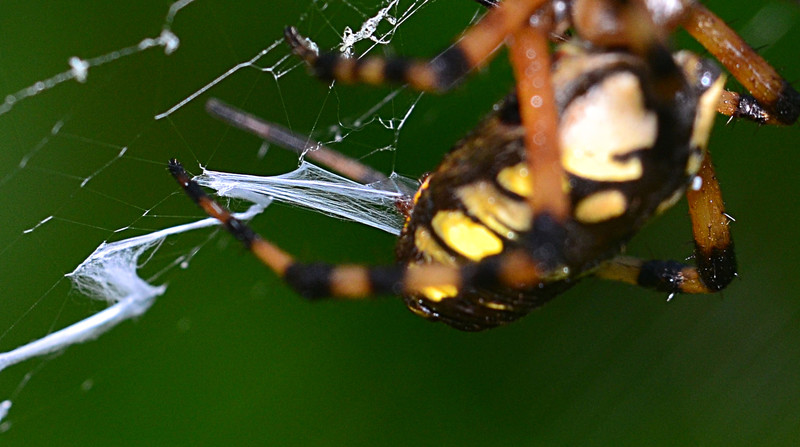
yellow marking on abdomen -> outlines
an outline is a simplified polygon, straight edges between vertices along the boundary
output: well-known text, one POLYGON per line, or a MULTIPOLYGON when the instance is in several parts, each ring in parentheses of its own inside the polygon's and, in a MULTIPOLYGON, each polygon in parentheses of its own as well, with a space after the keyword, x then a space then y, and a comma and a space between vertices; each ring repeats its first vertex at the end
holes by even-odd
POLYGON ((627 210, 627 200, 625 196, 621 191, 612 189, 595 193, 583 199, 575 205, 574 214, 575 218, 584 223, 597 223, 621 216, 627 210))
POLYGON ((456 189, 456 195, 467 209, 469 213, 495 232, 511 240, 517 239, 518 233, 530 229, 532 218, 532 210, 526 202, 515 200, 506 196, 491 183, 487 181, 479 181, 456 189))
POLYGON ((438 236, 452 249, 473 261, 477 261, 491 255, 497 254, 503 251, 503 242, 485 226, 475 222, 461 211, 454 210, 438 211, 431 221, 431 226, 438 236))
POLYGON ((435 241, 429 231, 425 228, 421 226, 416 228, 414 235, 414 241, 416 249, 423 257, 426 263, 434 262, 445 265, 456 265, 456 259, 451 255, 435 241))
POLYGON ((498 183, 504 188, 509 191, 523 197, 528 198, 532 195, 532 180, 530 176, 527 163, 523 162, 503 169, 498 173, 497 178, 498 183))
POLYGON ((452 298, 456 297, 458 293, 458 289, 454 286, 450 285, 443 285, 439 286, 431 286, 425 287, 420 290, 420 293, 426 297, 429 301, 439 302, 443 300, 448 298, 452 298))
POLYGON ((494 310, 509 310, 510 308, 511 307, 507 305, 502 303, 490 301, 486 301, 481 303, 483 306, 494 310))
MULTIPOLYGON (((443 285, 421 287, 417 292, 429 300, 435 302, 439 302, 444 299, 456 297, 458 294, 458 288, 454 285, 443 284, 443 285)), ((419 268, 419 264, 408 264, 408 270, 419 268)))
POLYGON ((660 214, 673 206, 682 196, 684 191, 682 190, 677 190, 669 197, 660 203, 656 209, 655 214, 660 214))
POLYGON ((699 100, 691 137, 690 141, 691 147, 700 149, 699 153, 692 151, 687 162, 685 173, 690 176, 695 175, 700 169, 706 150, 709 138, 717 113, 717 105, 719 102, 724 88, 725 76, 720 76, 711 87, 702 94, 699 100))
POLYGON ((561 121, 560 142, 562 163, 566 171, 578 176, 597 181, 627 181, 639 179, 644 171, 641 161, 637 157, 622 158, 639 149, 651 148, 657 139, 657 118, 655 113, 646 108, 639 80, 634 74, 622 72, 608 77, 599 84, 593 87, 584 95, 573 100, 564 112, 561 121))

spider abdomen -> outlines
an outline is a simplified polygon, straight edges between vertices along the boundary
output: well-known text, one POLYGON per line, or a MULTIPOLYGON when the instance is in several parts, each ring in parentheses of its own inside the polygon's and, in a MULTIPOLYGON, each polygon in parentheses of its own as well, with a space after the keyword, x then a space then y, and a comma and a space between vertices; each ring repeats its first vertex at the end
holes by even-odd
MULTIPOLYGON (((498 286, 457 288, 453 286, 430 287, 406 298, 406 305, 416 313, 467 330, 479 330, 516 320, 572 285, 575 281, 605 260, 619 253, 623 246, 647 220, 673 204, 696 173, 704 153, 711 120, 722 83, 719 73, 696 57, 684 54, 674 57, 683 74, 683 85, 674 97, 666 101, 651 90, 651 75, 642 59, 627 53, 588 53, 571 46, 563 48, 552 73, 559 114, 559 139, 561 159, 568 181, 563 186, 570 199, 572 214, 564 225, 563 262, 534 288, 520 291, 498 286)), ((532 192, 516 96, 512 94, 472 133, 454 146, 437 169, 427 178, 415 196, 414 205, 397 246, 398 261, 412 267, 431 263, 462 266, 511 250, 535 250, 530 235, 534 218, 528 199, 532 192)))

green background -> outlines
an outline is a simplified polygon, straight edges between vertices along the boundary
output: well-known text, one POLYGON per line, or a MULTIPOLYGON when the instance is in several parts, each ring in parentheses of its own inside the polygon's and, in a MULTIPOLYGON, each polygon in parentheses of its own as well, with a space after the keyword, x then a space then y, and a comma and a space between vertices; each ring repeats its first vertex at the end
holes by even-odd
MULTIPOLYGON (((0 435, 2 445, 797 445, 800 441, 800 292, 797 181, 800 150, 799 128, 766 128, 719 119, 711 143, 734 228, 741 275, 724 293, 712 296, 680 296, 667 303, 665 295, 618 284, 589 279, 518 323, 481 334, 462 333, 412 316, 398 300, 308 303, 298 298, 227 236, 206 230, 168 240, 142 270, 150 276, 202 245, 185 270, 173 266, 154 280, 170 286, 147 314, 92 341, 43 360, 33 360, 0 372, 0 399, 12 398, 14 404, 0 435)), ((303 2, 199 0, 179 13, 172 27, 183 43, 171 57, 155 49, 90 71, 88 84, 67 83, 23 102, 0 118, 0 210, 0 350, 6 351, 103 308, 73 292, 62 278, 100 244, 201 217, 165 172, 164 162, 175 155, 197 174, 199 163, 214 169, 272 175, 294 168, 295 157, 273 148, 263 160, 255 157, 260 143, 205 116, 200 98, 165 121, 151 118, 280 38, 283 25, 297 23, 324 47, 334 46, 345 25, 357 25, 380 8, 372 2, 303 2), (21 233, 52 214, 55 218, 30 234, 21 233), (25 169, 14 168, 25 155, 32 155, 25 169), (64 122, 57 136, 49 132, 56 122, 64 122), (84 188, 80 182, 96 172, 84 188)), ((0 4, 0 96, 66 69, 68 57, 100 55, 159 33, 168 2, 37 2, 16 0, 0 4)), ((399 150, 368 155, 366 163, 413 177, 433 168, 447 148, 470 129, 513 84, 503 56, 450 95, 422 97, 398 134, 376 123, 349 135, 336 148, 359 158, 395 141, 399 150)), ((236 73, 208 93, 293 128, 328 140, 330 124, 349 124, 392 90, 366 87, 328 87, 309 78, 301 67, 275 81, 271 73, 249 68, 236 73)), ((271 206, 252 226, 304 260, 391 263, 393 238, 373 229, 282 206, 271 206)), ((789 80, 800 79, 798 7, 790 2, 718 1, 705 3, 742 31, 789 80), (767 6, 778 7, 789 33, 774 36, 779 24, 752 28, 750 18, 767 6)), ((399 53, 426 56, 445 46, 481 9, 467 0, 439 0, 425 6, 399 29, 390 46, 399 53)), ((690 226, 684 202, 648 227, 631 243, 630 254, 684 260, 691 252, 690 226)), ((403 91, 379 112, 383 118, 402 117, 416 95, 403 91)), ((287 52, 279 46, 260 65, 270 66, 287 52)), ((684 35, 677 35, 678 45, 696 48, 684 35)))

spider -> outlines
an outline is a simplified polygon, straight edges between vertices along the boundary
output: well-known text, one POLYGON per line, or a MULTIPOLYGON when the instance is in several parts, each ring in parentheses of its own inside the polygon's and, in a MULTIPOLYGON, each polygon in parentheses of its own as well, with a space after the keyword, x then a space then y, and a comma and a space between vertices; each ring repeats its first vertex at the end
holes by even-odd
MULTIPOLYGON (((234 217, 193 182, 177 160, 170 160, 169 170, 192 199, 300 294, 310 298, 334 297, 361 298, 384 294, 402 295, 407 307, 417 315, 468 331, 482 330, 517 320, 587 276, 621 281, 669 293, 712 293, 723 289, 737 276, 733 242, 707 143, 716 112, 765 124, 794 124, 800 113, 800 95, 718 17, 695 0, 477 0, 490 9, 482 19, 469 28, 457 42, 430 60, 372 57, 352 60, 335 53, 318 54, 293 27, 286 28, 286 41, 317 77, 330 80, 376 84, 387 82, 402 83, 421 91, 445 92, 489 60, 500 46, 507 45, 517 87, 471 134, 456 144, 416 191, 396 248, 397 264, 381 267, 299 262, 234 217), (626 242, 650 219, 670 207, 685 193, 690 205, 696 266, 667 260, 646 260, 622 255, 626 242), (687 30, 751 93, 741 94, 724 89, 725 76, 715 63, 686 51, 672 53, 665 41, 678 26, 687 30)), ((235 123, 246 116, 215 103, 209 106, 235 123)), ((351 159, 353 177, 368 181, 373 172, 351 159)))

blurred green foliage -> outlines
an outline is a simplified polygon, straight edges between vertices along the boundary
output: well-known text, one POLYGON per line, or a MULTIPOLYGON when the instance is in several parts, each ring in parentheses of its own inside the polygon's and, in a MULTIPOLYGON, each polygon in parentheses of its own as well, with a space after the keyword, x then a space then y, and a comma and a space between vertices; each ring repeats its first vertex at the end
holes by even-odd
MULTIPOLYGON (((168 241, 143 270, 150 275, 202 244, 187 269, 173 268, 156 280, 170 287, 145 316, 53 358, 28 362, 0 372, 0 398, 14 400, 2 445, 747 445, 796 445, 800 440, 800 295, 797 176, 800 154, 799 128, 766 128, 719 119, 711 143, 729 210, 733 214, 741 275, 722 295, 673 298, 620 284, 589 280, 514 325, 479 334, 467 334, 421 320, 406 311, 399 300, 307 303, 294 295, 228 237, 208 231, 168 241)), ((213 169, 276 174, 295 167, 294 157, 272 149, 261 161, 256 139, 228 129, 203 114, 203 96, 164 121, 151 118, 280 38, 283 26, 295 23, 324 47, 334 47, 345 24, 358 24, 380 8, 372 1, 299 2, 199 0, 179 13, 172 27, 182 47, 170 57, 155 50, 90 70, 87 84, 68 83, 17 105, 0 119, 0 169, 3 224, 0 228, 0 347, 4 352, 102 308, 72 293, 62 277, 101 243, 198 218, 200 213, 180 194, 163 166, 174 155, 196 173, 198 162, 213 169), (55 218, 29 235, 21 232, 52 214, 55 218), (26 155, 32 155, 25 169, 13 168, 26 155), (64 124, 57 136, 50 133, 55 122, 64 124), (84 188, 79 182, 97 172, 84 188)), ((168 3, 84 1, 79 5, 56 2, 4 2, 0 9, 0 91, 10 93, 64 69, 69 56, 91 57, 159 34, 168 3)), ((433 168, 447 147, 466 133, 513 84, 503 55, 450 95, 422 97, 400 132, 387 131, 380 122, 349 134, 337 148, 378 167, 415 177, 433 168), (370 154, 377 148, 396 144, 397 150, 370 154)), ((250 68, 238 72, 208 92, 301 132, 330 140, 329 124, 349 125, 393 90, 358 86, 326 87, 297 69, 275 81, 271 74, 250 68)), ((392 238, 375 230, 276 205, 252 224, 302 259, 378 263, 392 262, 392 238)), ((790 81, 800 77, 798 8, 790 2, 722 0, 705 2, 744 34, 790 81), (753 22, 771 8, 779 12, 753 22)), ((437 0, 427 4, 400 28, 389 46, 398 53, 426 56, 445 46, 481 9, 469 0, 437 0)), ((690 223, 683 203, 639 234, 628 251, 639 256, 683 259, 691 253, 690 223)), ((401 91, 378 114, 401 119, 418 95, 401 91)), ((288 53, 280 44, 260 65, 269 66, 288 53)), ((677 45, 698 49, 684 34, 677 34, 677 45)))

